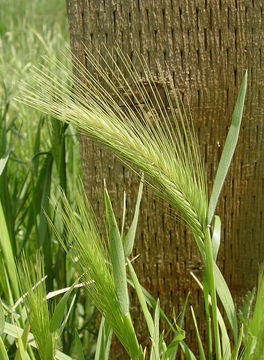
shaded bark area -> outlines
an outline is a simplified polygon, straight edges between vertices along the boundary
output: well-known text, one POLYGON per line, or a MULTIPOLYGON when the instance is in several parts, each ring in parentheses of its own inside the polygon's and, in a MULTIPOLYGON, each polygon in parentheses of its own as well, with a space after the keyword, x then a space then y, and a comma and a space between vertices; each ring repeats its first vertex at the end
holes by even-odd
MULTIPOLYGON (((217 211, 222 221, 222 242, 219 255, 219 265, 234 295, 238 299, 256 284, 258 265, 264 258, 263 223, 264 191, 263 128, 264 96, 264 24, 263 1, 246 0, 242 1, 215 1, 199 0, 189 1, 163 0, 159 1, 147 0, 67 0, 68 13, 72 51, 82 63, 86 65, 83 43, 95 54, 103 43, 110 51, 116 44, 134 61, 136 51, 144 56, 153 74, 157 73, 157 62, 163 70, 169 70, 176 86, 183 95, 184 101, 189 102, 203 157, 206 165, 209 194, 213 182, 231 119, 243 72, 248 69, 248 91, 239 142, 221 197, 217 211)), ((191 293, 190 302, 194 307, 202 334, 204 330, 202 294, 190 276, 190 271, 201 277, 202 263, 194 242, 188 231, 177 219, 167 204, 153 195, 150 190, 146 188, 141 207, 140 220, 134 254, 141 254, 135 266, 142 283, 155 297, 160 297, 161 305, 170 317, 173 305, 179 313, 189 289, 191 293)), ((138 178, 113 156, 90 141, 84 136, 80 136, 83 166, 83 179, 88 196, 101 219, 104 213, 102 197, 104 177, 116 212, 121 219, 121 206, 124 189, 128 196, 128 225, 130 221, 138 186, 138 178)), ((194 348, 195 338, 191 317, 188 312, 185 326, 188 341, 194 348)), ((137 314, 137 305, 132 299, 132 313, 137 314)), ((142 321, 138 321, 138 331, 141 332, 142 321)))

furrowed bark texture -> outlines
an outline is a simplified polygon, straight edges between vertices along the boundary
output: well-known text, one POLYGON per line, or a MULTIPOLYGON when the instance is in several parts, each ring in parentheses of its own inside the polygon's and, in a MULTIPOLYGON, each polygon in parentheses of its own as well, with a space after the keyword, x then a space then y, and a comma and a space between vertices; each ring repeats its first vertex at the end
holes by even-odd
MULTIPOLYGON (((101 47, 103 42, 110 51, 117 44, 134 61, 136 51, 145 57, 153 73, 157 72, 157 62, 164 70, 167 65, 177 87, 189 102, 207 171, 207 178, 210 192, 225 140, 242 77, 248 68, 248 86, 245 108, 239 142, 217 209, 222 221, 222 242, 219 257, 219 264, 237 300, 256 284, 258 265, 264 259, 263 224, 264 182, 263 138, 264 80, 264 2, 251 0, 239 1, 177 0, 127 0, 67 0, 72 52, 85 64, 83 42, 92 52, 101 47)), ((202 295, 190 275, 190 270, 200 277, 202 273, 202 263, 194 242, 184 225, 177 221, 169 206, 156 197, 147 188, 142 202, 139 226, 134 254, 141 254, 135 265, 141 282, 154 296, 159 298, 167 314, 171 315, 172 306, 179 312, 182 307, 187 291, 191 290, 191 298, 202 334, 204 328, 202 295)), ((124 189, 128 197, 128 218, 130 222, 138 187, 138 179, 114 157, 88 140, 85 136, 80 136, 83 165, 83 178, 87 194, 102 219, 105 208, 102 200, 103 182, 105 178, 114 207, 120 219, 124 189)), ((185 327, 189 343, 196 342, 191 318, 188 311, 185 327)), ((132 313, 137 311, 135 304, 132 313)), ((140 332, 141 322, 137 324, 140 332)))

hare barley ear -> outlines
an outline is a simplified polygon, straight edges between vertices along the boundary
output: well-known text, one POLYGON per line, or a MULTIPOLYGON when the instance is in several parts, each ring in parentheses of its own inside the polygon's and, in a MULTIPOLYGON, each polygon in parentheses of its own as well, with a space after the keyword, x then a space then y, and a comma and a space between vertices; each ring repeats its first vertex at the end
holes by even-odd
POLYGON ((49 359, 53 359, 55 355, 55 347, 56 343, 55 334, 50 331, 50 318, 47 301, 45 300, 46 296, 46 292, 43 257, 40 252, 38 252, 35 259, 35 265, 24 256, 19 267, 20 286, 24 294, 24 303, 25 303, 31 329, 38 347, 38 352, 41 360, 49 359))
POLYGON ((50 76, 47 68, 34 69, 34 75, 39 84, 39 89, 31 89, 27 85, 20 100, 25 103, 73 125, 77 127, 98 142, 109 148, 121 158, 130 163, 138 170, 143 170, 148 180, 154 187, 158 193, 168 201, 191 228, 195 235, 203 238, 203 230, 207 223, 207 217, 208 205, 204 171, 199 151, 198 143, 193 128, 192 119, 187 114, 174 89, 167 85, 167 80, 160 71, 159 82, 152 76, 144 61, 138 56, 137 62, 141 64, 142 70, 141 77, 137 72, 129 59, 118 50, 116 51, 120 67, 126 71, 125 76, 109 53, 106 58, 111 59, 111 64, 102 56, 99 63, 87 49, 86 60, 93 71, 89 72, 75 57, 73 62, 74 72, 70 72, 64 65, 58 62, 54 65, 64 76, 54 75, 50 76), (73 88, 65 79, 72 79, 73 88))

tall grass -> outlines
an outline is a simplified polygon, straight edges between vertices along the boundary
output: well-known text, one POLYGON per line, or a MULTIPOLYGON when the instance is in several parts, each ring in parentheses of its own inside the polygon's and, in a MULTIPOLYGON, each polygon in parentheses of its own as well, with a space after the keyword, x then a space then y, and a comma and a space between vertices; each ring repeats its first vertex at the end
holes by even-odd
MULTIPOLYGON (((25 314, 25 303, 21 301, 17 307, 13 307, 24 291, 18 287, 20 271, 16 271, 16 264, 21 262, 23 252, 34 262, 36 252, 41 249, 44 257, 42 270, 47 276, 46 284, 47 292, 68 287, 76 278, 72 265, 67 261, 66 256, 54 235, 49 228, 45 213, 49 215, 60 229, 60 235, 65 231, 62 221, 50 207, 49 200, 51 193, 55 196, 59 196, 58 185, 63 189, 72 205, 74 204, 74 182, 80 174, 80 160, 77 134, 73 128, 50 119, 36 111, 15 102, 13 98, 19 94, 21 81, 33 81, 30 71, 31 66, 42 63, 44 53, 55 57, 60 56, 59 49, 68 42, 66 7, 64 1, 51 2, 47 0, 14 2, 3 0, 1 4, 0 21, 0 160, 0 294, 5 316, 4 328, 9 335, 2 335, 6 351, 10 359, 22 357, 27 353, 32 359, 39 358, 30 345, 32 341, 32 334, 27 335, 29 329, 28 320, 25 314)), ((70 353, 75 351, 75 330, 84 329, 86 335, 84 351, 86 355, 93 352, 92 346, 97 330, 93 320, 94 316, 93 312, 94 306, 88 297, 81 289, 76 294, 80 302, 72 307, 68 321, 68 326, 62 329, 59 342, 61 349, 70 353)), ((34 286, 34 279, 30 278, 27 285, 34 286)), ((32 264, 30 264, 28 274, 33 272, 32 264)), ((59 301, 52 298, 53 306, 59 301)), ((31 327, 36 340, 37 332, 31 327)))
MULTIPOLYGON (((120 157, 145 173, 149 182, 176 210, 192 231, 205 266, 203 281, 201 285, 204 295, 208 334, 208 359, 237 359, 239 355, 248 360, 256 351, 251 339, 242 349, 243 333, 243 325, 239 331, 236 311, 230 291, 216 263, 220 240, 221 223, 219 217, 214 214, 219 196, 236 146, 241 122, 247 83, 247 73, 243 79, 234 110, 231 124, 216 176, 211 196, 208 200, 203 166, 191 118, 186 112, 172 85, 168 86, 168 80, 162 72, 158 75, 162 81, 166 102, 161 97, 150 71, 140 56, 137 61, 142 64, 143 81, 128 59, 118 50, 118 63, 127 70, 126 76, 120 71, 116 61, 112 58, 113 70, 104 58, 100 58, 102 65, 95 60, 87 50, 87 60, 99 76, 99 80, 74 58, 75 75, 71 74, 61 62, 52 63, 63 75, 50 77, 45 66, 34 70, 35 81, 39 84, 38 88, 28 86, 24 88, 21 101, 78 128, 100 143, 109 148, 120 157), (220 300, 232 331, 231 341, 224 321, 217 304, 220 300), (63 79, 71 77, 74 89, 63 79), (128 98, 132 98, 136 106, 132 108, 128 98), (145 108, 141 106, 139 98, 144 100, 145 108)), ((159 336, 159 325, 160 307, 157 301, 153 319, 147 309, 145 296, 128 257, 127 264, 149 329, 152 345, 149 359, 172 359, 176 357, 177 346, 180 345, 186 358, 195 359, 196 357, 182 340, 176 340, 167 346, 164 338, 159 336)), ((125 263, 124 259, 126 244, 126 238, 123 244, 108 197, 106 192, 106 211, 109 227, 109 248, 113 255, 110 260, 112 268, 115 291, 122 314, 130 314, 127 297, 125 263)), ((67 211, 60 209, 69 233, 78 235, 72 246, 76 249, 79 262, 84 267, 90 267, 93 261, 82 257, 87 250, 75 248, 77 241, 85 242, 74 222, 75 216, 65 204, 67 211)), ((103 290, 89 290, 99 297, 99 303, 95 302, 107 320, 108 310, 104 310, 103 290)), ((200 359, 206 358, 194 312, 192 310, 197 336, 200 359)), ((115 328, 123 322, 117 318, 114 324, 109 320, 109 324, 122 343, 125 342, 115 328)), ((145 353, 133 354, 128 351, 132 359, 141 358, 145 353)), ((99 272, 91 277, 95 282, 95 288, 98 283, 99 272)), ((82 209, 79 213, 83 222, 86 216, 82 209)), ((259 294, 261 294, 262 275, 260 274, 259 294)), ((255 322, 254 329, 259 334, 258 326, 255 322)), ((261 341, 256 335, 256 341, 261 347, 261 341)), ((253 331, 246 335, 253 339, 253 331)), ((172 326, 176 335, 179 332, 172 326)), ((82 203, 83 194, 78 203, 82 203)), ((86 231, 89 237, 92 231, 86 231)), ((256 309, 260 307, 257 300, 256 309)), ((86 211, 90 219, 90 211, 86 211)))

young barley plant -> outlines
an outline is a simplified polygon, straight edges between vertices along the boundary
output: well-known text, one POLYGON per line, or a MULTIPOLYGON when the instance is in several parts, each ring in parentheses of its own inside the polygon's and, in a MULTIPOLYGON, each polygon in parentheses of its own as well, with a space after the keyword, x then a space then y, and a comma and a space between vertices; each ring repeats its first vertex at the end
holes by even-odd
MULTIPOLYGON (((129 59, 117 50, 122 67, 126 69, 126 76, 121 72, 113 58, 114 70, 102 56, 100 65, 87 50, 86 58, 90 65, 98 75, 96 77, 73 57, 74 75, 59 61, 52 64, 60 72, 60 76, 51 76, 45 67, 33 70, 35 81, 39 84, 38 88, 26 86, 20 101, 36 108, 74 126, 115 153, 138 170, 143 171, 148 181, 176 210, 192 231, 205 266, 203 281, 196 280, 203 290, 207 322, 208 354, 206 355, 200 338, 199 329, 193 310, 192 312, 197 334, 200 359, 237 359, 240 355, 243 360, 254 358, 255 349, 263 343, 251 330, 248 342, 243 335, 243 327, 238 331, 237 315, 231 294, 216 262, 220 242, 221 224, 219 217, 214 215, 217 202, 237 143, 245 97, 247 78, 247 74, 244 76, 234 111, 231 125, 219 165, 210 200, 208 198, 203 166, 193 125, 184 108, 170 79, 160 72, 159 76, 166 96, 166 104, 161 97, 155 81, 143 60, 139 56, 138 61, 142 64, 143 81, 133 67, 129 59), (221 301, 233 335, 231 340, 222 315, 217 306, 217 299, 221 301), (146 107, 142 107, 139 98, 143 100, 146 107), (70 78, 73 87, 65 80, 70 78), (136 106, 131 107, 130 97, 136 106)), ((160 309, 159 303, 155 303, 155 313, 153 319, 148 309, 146 301, 150 299, 139 283, 130 261, 126 256, 131 254, 123 249, 131 248, 121 236, 117 227, 110 200, 106 190, 105 197, 107 218, 109 226, 109 248, 110 256, 102 252, 99 239, 94 228, 90 206, 83 203, 84 194, 78 198, 80 220, 71 210, 64 197, 64 208, 59 208, 68 231, 74 239, 72 243, 64 245, 67 251, 71 246, 86 279, 95 283, 87 288, 93 300, 132 358, 137 359, 145 356, 137 342, 129 313, 129 304, 126 285, 127 280, 125 268, 127 263, 133 285, 136 290, 148 327, 152 343, 150 359, 172 359, 176 358, 178 343, 187 359, 196 358, 184 342, 182 330, 170 324, 175 334, 174 342, 167 346, 163 337, 159 335, 159 316, 163 314, 160 309), (85 249, 86 236, 92 239, 93 249, 85 249), (117 313, 115 317, 111 319, 114 308, 114 301, 117 313), (124 323, 129 330, 124 334, 122 328, 124 323), (94 254, 90 259, 87 254, 94 254), (100 265, 95 265, 100 258, 100 265)), ((257 335, 262 331, 261 325, 253 316, 252 324, 257 335)), ((260 276, 259 293, 261 298, 263 277, 261 272, 260 276)), ((258 301, 255 309, 259 309, 258 301)), ((99 348, 103 343, 99 341, 99 348)))

